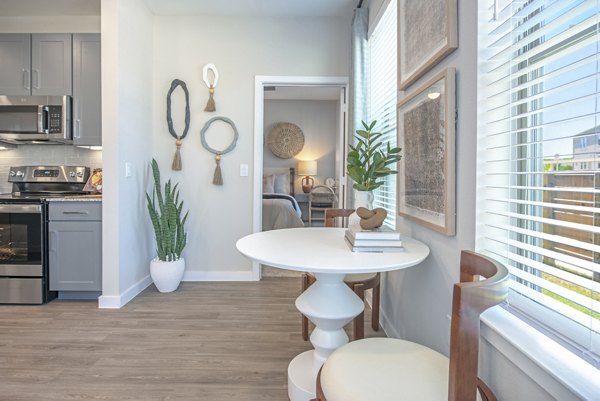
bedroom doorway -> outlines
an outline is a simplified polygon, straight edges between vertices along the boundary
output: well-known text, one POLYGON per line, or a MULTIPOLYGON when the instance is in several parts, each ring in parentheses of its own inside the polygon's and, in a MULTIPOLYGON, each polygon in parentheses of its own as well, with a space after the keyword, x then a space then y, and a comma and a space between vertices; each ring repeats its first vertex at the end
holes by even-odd
MULTIPOLYGON (((296 77, 292 76, 278 77, 257 76, 255 80, 254 179, 253 232, 309 225, 308 194, 303 191, 301 173, 310 174, 315 186, 322 185, 331 188, 335 193, 336 202, 333 207, 344 207, 346 198, 346 187, 345 164, 347 148, 347 105, 348 77, 296 77), (267 143, 267 139, 284 133, 303 143, 291 149, 277 147, 276 143, 267 143), (305 170, 308 165, 308 171, 298 171, 298 167, 305 170)), ((260 279, 263 273, 260 264, 254 263, 253 268, 254 279, 260 279)), ((312 213, 311 225, 322 225, 322 221, 312 213)), ((280 275, 282 271, 268 269, 264 272, 280 275)))

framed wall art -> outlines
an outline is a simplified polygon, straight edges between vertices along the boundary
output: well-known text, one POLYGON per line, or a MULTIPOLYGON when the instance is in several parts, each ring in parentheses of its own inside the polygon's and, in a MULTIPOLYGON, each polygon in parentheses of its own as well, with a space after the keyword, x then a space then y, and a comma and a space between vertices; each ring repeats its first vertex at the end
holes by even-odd
POLYGON ((457 0, 398 0, 398 90, 404 90, 446 56, 458 47, 457 14, 457 0))
POLYGON ((398 103, 398 147, 402 147, 402 158, 399 163, 398 186, 398 214, 449 236, 455 235, 455 68, 448 68, 413 91, 398 103))

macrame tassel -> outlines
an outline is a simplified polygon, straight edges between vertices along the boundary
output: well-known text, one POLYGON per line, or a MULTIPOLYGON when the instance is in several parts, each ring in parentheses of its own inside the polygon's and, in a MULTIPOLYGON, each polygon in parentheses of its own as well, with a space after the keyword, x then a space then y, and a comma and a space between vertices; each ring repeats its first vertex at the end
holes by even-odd
POLYGON ((180 148, 182 143, 181 139, 177 139, 176 142, 176 150, 173 161, 172 165, 172 169, 176 171, 178 171, 182 170, 182 164, 180 152, 180 148))
POLYGON ((213 97, 214 91, 214 87, 211 85, 209 89, 209 100, 208 98, 207 104, 204 110, 204 111, 208 112, 212 112, 216 111, 216 107, 215 102, 213 97))
POLYGON ((223 185, 222 173, 221 171, 220 164, 221 156, 218 152, 216 156, 215 155, 216 166, 213 178, 213 184, 216 185, 223 185))

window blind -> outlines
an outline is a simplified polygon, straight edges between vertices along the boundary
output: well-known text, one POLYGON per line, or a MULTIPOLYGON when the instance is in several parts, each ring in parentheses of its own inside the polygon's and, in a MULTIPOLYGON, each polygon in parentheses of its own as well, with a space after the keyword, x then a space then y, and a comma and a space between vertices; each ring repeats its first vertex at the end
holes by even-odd
POLYGON ((477 247, 504 262, 511 272, 511 292, 508 304, 547 327, 583 351, 583 355, 597 364, 600 351, 600 116, 599 26, 600 5, 598 0, 489 0, 480 3, 479 31, 478 174, 478 208, 477 247))
MULTIPOLYGON (((396 123, 396 114, 397 92, 396 82, 397 72, 397 52, 396 23, 397 19, 396 8, 396 1, 391 1, 369 39, 370 54, 369 83, 367 112, 368 121, 377 120, 375 130, 383 134, 381 138, 383 144, 389 141, 391 148, 395 147, 397 142, 396 123)), ((395 228, 396 220, 396 175, 390 175, 384 179, 384 185, 375 190, 373 206, 385 208, 388 214, 385 224, 395 228)))

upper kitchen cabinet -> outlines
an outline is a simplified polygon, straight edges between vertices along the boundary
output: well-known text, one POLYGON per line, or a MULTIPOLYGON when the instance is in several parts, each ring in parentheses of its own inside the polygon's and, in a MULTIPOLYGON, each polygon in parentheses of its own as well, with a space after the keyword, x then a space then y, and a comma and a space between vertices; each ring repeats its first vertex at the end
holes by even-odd
POLYGON ((28 95, 57 96, 72 94, 72 36, 68 34, 0 34, 0 95, 15 95, 19 96, 28 95))
POLYGON ((72 35, 68 34, 32 34, 31 79, 31 94, 36 95, 49 96, 72 95, 72 35))
POLYGON ((99 34, 73 34, 73 144, 80 146, 102 146, 101 129, 101 43, 99 34))
POLYGON ((27 34, 0 34, 0 95, 13 95, 22 96, 31 94, 31 74, 31 35, 27 34))

